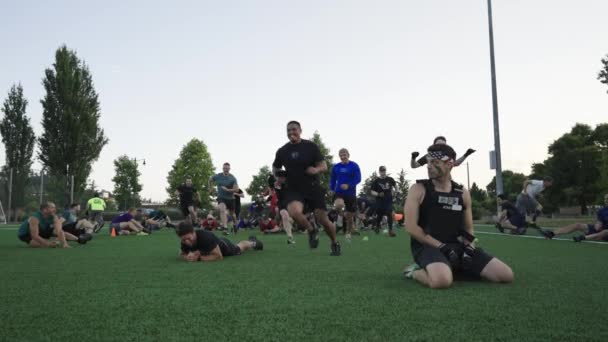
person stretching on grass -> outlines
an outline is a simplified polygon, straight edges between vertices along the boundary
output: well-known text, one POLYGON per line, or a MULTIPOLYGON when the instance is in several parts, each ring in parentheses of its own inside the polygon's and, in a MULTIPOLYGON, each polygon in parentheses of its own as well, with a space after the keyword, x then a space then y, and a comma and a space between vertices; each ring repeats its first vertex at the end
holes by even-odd
POLYGON ((77 237, 72 234, 63 231, 62 226, 62 221, 55 215, 56 211, 56 207, 54 203, 50 202, 45 202, 40 206, 40 210, 36 212, 25 220, 20 226, 18 230, 18 238, 30 247, 52 248, 61 246, 63 248, 71 248, 66 241, 77 241, 83 245, 93 237, 89 234, 83 234, 77 237), (52 236, 56 236, 58 241, 49 241, 52 236))
POLYGON ((189 262, 204 261, 217 261, 221 260, 225 257, 241 255, 245 251, 252 249, 257 250, 263 250, 263 243, 255 238, 254 236, 250 236, 248 241, 242 241, 235 245, 229 240, 225 238, 220 238, 208 231, 204 230, 194 230, 194 227, 188 222, 181 222, 176 229, 176 233, 180 237, 181 243, 180 257, 184 260, 189 262))
POLYGON ((145 228, 135 219, 136 212, 136 208, 129 208, 127 212, 114 218, 111 222, 110 229, 110 234, 114 228, 117 235, 126 235, 133 234, 144 235, 148 235, 145 228))
POLYGON ((433 289, 448 288, 453 284, 454 274, 461 274, 485 279, 494 282, 508 283, 513 281, 514 276, 512 270, 505 263, 474 246, 473 225, 470 193, 460 185, 452 181, 451 171, 457 156, 452 148, 445 144, 436 144, 428 147, 427 162, 428 179, 417 181, 410 189, 404 206, 406 229, 411 236, 411 250, 415 263, 404 270, 405 276, 433 289))
POLYGON ((505 230, 509 230, 513 234, 524 234, 526 230, 526 221, 525 216, 521 214, 509 200, 507 194, 501 194, 496 197, 498 197, 498 201, 501 207, 501 213, 497 223, 496 224, 497 229, 503 234, 505 230))
POLYGON ((608 193, 604 197, 604 207, 597 212, 597 221, 593 224, 588 224, 578 223, 566 226, 553 231, 542 229, 541 232, 546 238, 551 239, 558 235, 567 234, 578 231, 584 233, 573 237, 574 242, 580 242, 584 240, 601 241, 608 241, 608 193))

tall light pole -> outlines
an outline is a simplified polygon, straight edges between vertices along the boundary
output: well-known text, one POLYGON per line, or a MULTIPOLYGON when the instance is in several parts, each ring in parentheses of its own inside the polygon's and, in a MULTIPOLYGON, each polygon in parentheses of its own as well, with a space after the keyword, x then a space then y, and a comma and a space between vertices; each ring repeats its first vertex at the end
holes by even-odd
POLYGON ((491 0, 488 0, 488 12, 489 34, 490 52, 491 74, 492 97, 493 109, 494 138, 495 152, 496 185, 496 194, 503 194, 503 185, 501 159, 500 138, 498 110, 497 93, 496 78, 495 61, 494 46, 493 31, 492 12, 492 7, 491 0))

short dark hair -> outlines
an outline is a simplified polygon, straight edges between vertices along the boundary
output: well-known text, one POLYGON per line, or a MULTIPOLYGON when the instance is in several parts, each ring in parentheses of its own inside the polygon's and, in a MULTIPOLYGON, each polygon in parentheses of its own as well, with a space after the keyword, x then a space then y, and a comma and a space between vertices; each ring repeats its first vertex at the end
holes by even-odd
POLYGON ((299 128, 301 128, 301 124, 298 121, 292 120, 288 122, 287 125, 288 126, 292 124, 296 124, 299 128))
POLYGON ((443 136, 438 136, 433 140, 433 144, 436 144, 438 140, 442 140, 446 142, 447 144, 447 139, 443 136))
POLYGON ((553 178, 550 176, 545 176, 543 180, 547 182, 551 182, 551 183, 553 182, 553 178))
POLYGON ((176 230, 176 234, 180 237, 181 237, 187 234, 192 233, 194 232, 194 228, 192 224, 188 222, 182 221, 178 226, 176 230))
POLYGON ((439 152, 445 155, 454 160, 456 159, 456 153, 453 148, 446 144, 435 144, 430 146, 427 150, 427 152, 439 152))
POLYGON ((498 194, 500 195, 496 196, 502 200, 508 200, 508 195, 506 194, 498 194))
POLYGON ((226 165, 230 166, 230 163, 229 162, 225 162, 223 165, 225 166, 226 165))
POLYGON ((100 193, 98 192, 94 192, 93 196, 95 197, 99 197, 100 195, 100 193))
POLYGON ((70 205, 70 209, 72 209, 80 205, 79 203, 73 203, 70 205))
POLYGON ((280 177, 287 177, 287 171, 285 170, 279 170, 276 172, 276 176, 277 178, 280 177))
POLYGON ((40 206, 40 211, 41 211, 48 208, 52 205, 54 206, 55 204, 53 202, 47 201, 43 203, 40 206))

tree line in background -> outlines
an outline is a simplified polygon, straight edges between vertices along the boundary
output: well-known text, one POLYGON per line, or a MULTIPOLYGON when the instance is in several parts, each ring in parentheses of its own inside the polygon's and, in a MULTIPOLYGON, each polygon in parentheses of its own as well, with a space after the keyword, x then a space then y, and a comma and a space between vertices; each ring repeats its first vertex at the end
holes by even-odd
MULTIPOLYGON (((100 125, 100 104, 89 68, 74 52, 63 45, 57 49, 52 67, 45 70, 42 82, 46 93, 40 101, 42 106, 42 134, 37 138, 26 113, 28 104, 21 84, 13 84, 1 108, 3 116, 0 122, 0 134, 5 147, 6 163, 0 170, 0 200, 6 207, 8 200, 9 179, 12 175, 12 207, 31 212, 37 207, 41 198, 57 202, 59 206, 69 204, 72 194, 76 202, 82 203, 100 189, 89 179, 92 166, 109 141, 100 125), (32 170, 35 146, 39 147, 36 156, 45 170, 44 180, 39 173, 32 170), (42 194, 38 193, 35 184, 46 181, 46 188, 42 194)), ((602 195, 608 191, 608 124, 601 124, 593 128, 584 124, 578 124, 548 146, 549 157, 541 163, 532 164, 532 174, 526 175, 507 170, 503 171, 504 189, 514 199, 526 178, 540 178, 550 174, 554 179, 554 185, 545 191, 544 207, 547 212, 553 212, 560 206, 579 206, 584 213, 590 206, 599 203, 602 195)), ((201 208, 210 208, 213 199, 208 188, 208 180, 215 171, 210 153, 202 140, 193 139, 184 146, 167 177, 168 205, 176 205, 175 189, 189 176, 201 194, 201 208)), ((140 193, 142 189, 137 161, 123 154, 113 161, 115 169, 113 196, 109 209, 123 209, 141 204, 140 193)), ((482 190, 475 182, 470 189, 477 217, 484 211, 493 212, 496 207, 495 178, 482 190)), ((253 199, 265 190, 270 168, 264 165, 245 189, 253 199)), ((395 210, 400 212, 409 187, 405 172, 402 168, 395 178, 399 187, 395 195, 395 210)), ((333 165, 333 156, 316 131, 311 139, 319 146, 329 166, 333 165)), ((608 86, 608 55, 601 59, 602 67, 597 76, 598 81, 608 86)), ((360 195, 369 195, 371 184, 377 175, 374 171, 360 186, 360 195)), ((320 174, 321 185, 328 189, 329 173, 320 174)))

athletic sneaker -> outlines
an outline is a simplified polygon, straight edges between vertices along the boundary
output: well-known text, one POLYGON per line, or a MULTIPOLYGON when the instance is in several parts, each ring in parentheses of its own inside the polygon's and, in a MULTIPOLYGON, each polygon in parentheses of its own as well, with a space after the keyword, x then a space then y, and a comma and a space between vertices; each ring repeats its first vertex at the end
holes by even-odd
POLYGON ((309 245, 311 249, 315 249, 317 248, 319 243, 319 238, 318 231, 316 228, 311 231, 308 232, 309 238, 309 245))
POLYGON ((263 245, 262 241, 258 240, 255 236, 250 236, 248 239, 249 241, 253 243, 253 249, 256 250, 263 250, 263 245))
POLYGON ((93 238, 93 236, 92 235, 88 233, 85 233, 80 235, 79 234, 77 242, 80 244, 85 244, 93 238))
POLYGON ((539 229, 540 232, 544 237, 548 239, 552 239, 555 235, 554 232, 546 229, 539 229))
POLYGON ((296 243, 295 239, 292 237, 288 237, 287 242, 288 245, 295 245, 296 243))
POLYGON ((585 236, 586 235, 581 235, 577 236, 574 236, 573 238, 574 242, 580 242, 586 239, 585 236))
POLYGON ((504 233, 504 229, 500 223, 496 223, 495 226, 497 229, 498 230, 502 233, 504 233))
POLYGON ((96 222, 94 225, 93 231, 94 233, 98 233, 101 229, 102 227, 99 222, 96 222))
POLYGON ((389 230, 388 234, 390 238, 391 237, 396 237, 396 233, 392 230, 389 230))
POLYGON ((139 236, 148 236, 149 234, 143 231, 141 231, 135 235, 139 236))
POLYGON ((345 239, 349 242, 351 242, 351 235, 350 233, 346 233, 345 235, 345 239))
POLYGON ((341 254, 341 247, 339 243, 337 242, 331 244, 331 251, 330 255, 333 256, 340 256, 341 254))
POLYGON ((421 269, 421 268, 418 264, 414 263, 405 268, 403 272, 404 277, 407 279, 413 279, 413 275, 414 271, 421 269))

